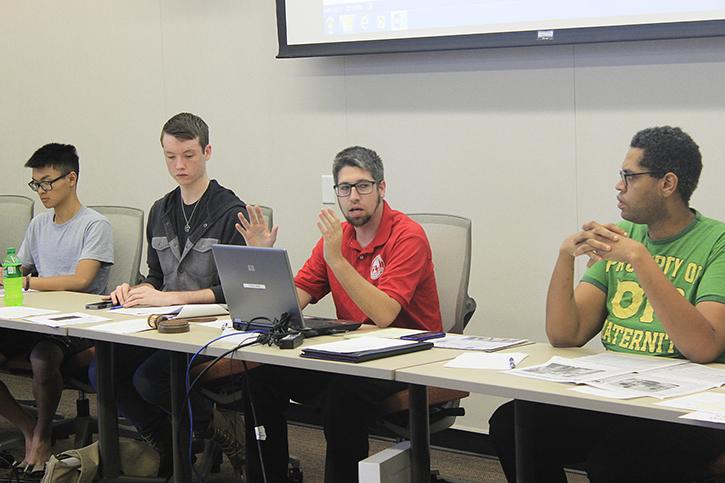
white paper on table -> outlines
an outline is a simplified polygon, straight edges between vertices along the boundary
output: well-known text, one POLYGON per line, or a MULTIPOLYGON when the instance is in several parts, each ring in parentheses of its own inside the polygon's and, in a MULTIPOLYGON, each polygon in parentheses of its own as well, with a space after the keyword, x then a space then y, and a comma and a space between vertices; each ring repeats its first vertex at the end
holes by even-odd
POLYGON ((311 350, 328 352, 332 353, 345 354, 371 350, 381 350, 389 348, 398 347, 419 343, 416 341, 411 341, 396 339, 391 339, 368 337, 360 337, 362 338, 347 339, 340 341, 326 343, 305 347, 305 350, 311 350))
POLYGON ((585 384, 603 389, 618 392, 632 393, 635 397, 642 397, 649 396, 661 399, 695 393, 704 391, 714 387, 706 381, 704 382, 682 378, 666 377, 658 374, 654 371, 648 371, 642 374, 638 373, 625 374, 588 381, 585 384))
POLYGON ((70 325, 90 323, 106 321, 111 319, 105 317, 79 312, 74 312, 72 313, 68 313, 48 315, 41 315, 24 318, 27 321, 56 328, 70 325))
POLYGON ((710 422, 725 424, 725 414, 720 414, 704 412, 693 412, 679 416, 679 418, 710 422))
POLYGON ((697 381, 703 384, 707 384, 713 387, 718 387, 725 384, 725 370, 720 369, 690 362, 684 364, 658 369, 654 373, 665 377, 697 381))
POLYGON ((505 370, 512 370, 511 361, 516 367, 527 357, 527 353, 496 353, 476 352, 472 353, 468 352, 460 355, 454 359, 446 363, 444 367, 480 369, 505 370))
POLYGON ((689 361, 685 359, 678 359, 661 357, 630 354, 607 351, 595 355, 580 357, 576 359, 581 362, 600 364, 629 370, 631 372, 640 372, 658 369, 685 364, 689 361))
POLYGON ((580 362, 579 358, 567 358, 555 356, 545 363, 524 368, 515 369, 510 372, 510 374, 556 382, 583 383, 589 380, 599 379, 622 374, 630 373, 632 371, 605 365, 585 362, 580 362))
POLYGON ((725 415, 725 393, 703 392, 684 397, 656 403, 658 405, 688 410, 692 411, 713 413, 725 415))
POLYGON ((111 309, 114 313, 126 315, 137 316, 141 317, 156 314, 162 314, 162 315, 178 313, 181 307, 182 306, 161 306, 157 307, 131 307, 127 308, 111 309))
POLYGON ((441 348, 465 350, 495 351, 530 343, 528 339, 516 339, 481 336, 475 336, 455 334, 447 334, 445 337, 431 340, 435 347, 441 348))
POLYGON ((203 326, 220 329, 220 330, 224 330, 228 328, 233 330, 232 323, 230 318, 222 318, 214 321, 198 323, 197 325, 203 326))
POLYGON ((172 314, 182 318, 197 317, 219 315, 224 315, 228 314, 228 310, 221 304, 190 304, 186 305, 151 307, 136 307, 113 309, 115 313, 142 317, 157 314, 168 315, 172 314))
POLYGON ((0 307, 0 318, 9 319, 19 319, 39 315, 43 315, 57 313, 60 311, 56 310, 42 309, 23 306, 13 306, 9 307, 0 307))
POLYGON ((600 397, 615 399, 630 399, 640 397, 639 395, 628 392, 620 392, 611 390, 607 390, 585 385, 581 386, 570 387, 570 390, 593 396, 600 397))
POLYGON ((95 330, 102 332, 117 334, 128 334, 141 332, 147 330, 153 330, 148 324, 148 320, 144 318, 142 319, 133 319, 103 324, 91 327, 95 330))

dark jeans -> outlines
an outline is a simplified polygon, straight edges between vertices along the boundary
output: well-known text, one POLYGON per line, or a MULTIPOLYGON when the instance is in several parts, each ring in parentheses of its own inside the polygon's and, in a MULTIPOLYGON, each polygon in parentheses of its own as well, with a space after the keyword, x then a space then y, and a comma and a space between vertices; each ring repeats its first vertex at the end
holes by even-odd
MULTIPOLYGON (((169 352, 137 346, 115 344, 114 349, 114 377, 116 386, 117 406, 120 413, 139 429, 149 428, 161 418, 165 418, 171 411, 170 388, 170 371, 169 352)), ((190 396, 193 416, 193 426, 195 430, 203 430, 209 426, 212 416, 212 404, 197 391, 193 391, 190 396)), ((89 378, 94 388, 96 384, 96 361, 94 360, 89 368, 89 378)), ((207 361, 209 357, 196 357, 195 362, 207 361)))
POLYGON ((358 481, 357 463, 368 456, 368 426, 379 417, 378 406, 384 398, 408 387, 400 383, 274 366, 262 366, 248 372, 249 392, 245 391, 246 437, 248 482, 255 483, 264 481, 257 443, 261 447, 267 483, 287 482, 288 448, 286 414, 290 399, 300 403, 314 405, 322 409, 324 432, 327 443, 325 467, 325 483, 353 483, 358 481), (255 426, 264 426, 266 439, 258 442, 255 437, 255 426), (254 407, 250 408, 250 397, 254 407))
MULTIPOLYGON (((531 443, 532 453, 526 455, 527 463, 535 466, 536 482, 567 482, 563 469, 565 465, 583 464, 591 483, 613 482, 686 482, 702 474, 706 464, 725 451, 725 431, 691 426, 535 403, 526 403, 529 409, 524 430, 531 443)), ((489 421, 491 438, 509 482, 516 482, 513 401, 498 407, 489 421)))

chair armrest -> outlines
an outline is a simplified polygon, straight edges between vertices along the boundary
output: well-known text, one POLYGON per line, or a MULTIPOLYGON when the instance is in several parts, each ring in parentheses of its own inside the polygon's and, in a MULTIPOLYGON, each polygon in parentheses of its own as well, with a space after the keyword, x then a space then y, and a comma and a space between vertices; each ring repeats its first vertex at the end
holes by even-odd
MULTIPOLYGON (((222 359, 205 373, 201 381, 202 384, 214 383, 223 380, 227 378, 241 375, 245 373, 245 368, 243 362, 239 360, 227 359, 222 359)), ((192 369, 190 375, 193 380, 200 372, 211 364, 211 360, 195 365, 192 369)), ((251 369, 260 365, 260 364, 252 362, 247 362, 247 368, 251 369)))
MULTIPOLYGON (((444 404, 453 401, 462 399, 469 396, 469 392, 433 387, 428 387, 428 394, 429 406, 435 406, 444 404)), ((390 396, 383 401, 381 405, 381 411, 383 415, 387 415, 409 410, 409 401, 408 396, 409 392, 407 389, 398 392, 390 396)))

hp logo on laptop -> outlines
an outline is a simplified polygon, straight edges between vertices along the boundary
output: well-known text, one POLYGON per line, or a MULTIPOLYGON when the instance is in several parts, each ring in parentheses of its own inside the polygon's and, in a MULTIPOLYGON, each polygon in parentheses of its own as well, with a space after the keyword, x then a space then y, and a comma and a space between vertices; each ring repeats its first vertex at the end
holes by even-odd
POLYGON ((248 271, 253 272, 255 272, 255 266, 253 265, 247 265, 248 271))

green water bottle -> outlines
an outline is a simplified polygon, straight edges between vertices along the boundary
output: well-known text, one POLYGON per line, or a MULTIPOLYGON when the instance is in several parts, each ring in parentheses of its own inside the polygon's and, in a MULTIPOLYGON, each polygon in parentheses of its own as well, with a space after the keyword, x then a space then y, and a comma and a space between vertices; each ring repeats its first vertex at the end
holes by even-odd
POLYGON ((20 306, 23 302, 23 279, 20 259, 17 257, 15 248, 11 247, 7 249, 7 255, 3 262, 3 266, 4 302, 5 306, 20 306))

